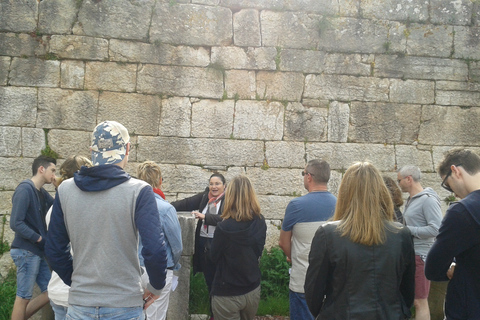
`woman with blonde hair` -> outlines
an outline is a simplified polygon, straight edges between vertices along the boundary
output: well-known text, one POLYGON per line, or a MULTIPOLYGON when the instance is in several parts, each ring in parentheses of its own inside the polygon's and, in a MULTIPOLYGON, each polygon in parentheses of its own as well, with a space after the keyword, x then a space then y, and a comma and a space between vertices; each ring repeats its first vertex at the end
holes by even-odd
POLYGON ((265 220, 261 214, 259 204, 251 182, 246 176, 241 175, 234 178, 227 187, 225 194, 225 204, 222 216, 223 220, 217 224, 210 250, 212 260, 216 265, 216 270, 212 286, 212 309, 215 320, 239 319, 246 320, 253 319, 256 313, 260 298, 260 275, 259 261, 265 244, 266 232, 266 225, 265 220))
POLYGON ((411 233, 407 228, 394 221, 394 212, 391 197, 378 170, 369 162, 359 162, 351 166, 346 172, 340 185, 336 208, 333 221, 321 226, 317 231, 312 242, 305 284, 305 297, 310 310, 317 319, 340 320, 359 319, 378 319, 384 320, 409 318, 414 295, 415 258, 411 233))

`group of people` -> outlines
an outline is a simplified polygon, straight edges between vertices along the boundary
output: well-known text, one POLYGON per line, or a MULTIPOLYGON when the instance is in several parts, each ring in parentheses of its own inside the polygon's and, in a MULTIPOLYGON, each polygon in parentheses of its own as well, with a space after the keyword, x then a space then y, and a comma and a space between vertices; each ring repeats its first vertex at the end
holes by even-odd
MULTIPOLYGON (((50 301, 57 319, 165 319, 170 294, 183 249, 177 211, 190 211, 198 220, 195 236, 194 272, 203 272, 210 296, 212 319, 254 319, 260 299, 260 277, 259 260, 264 248, 267 228, 252 184, 246 176, 240 175, 227 182, 222 174, 213 173, 205 192, 169 204, 160 188, 162 181, 160 166, 150 160, 138 165, 135 179, 124 171, 130 151, 130 138, 126 128, 116 121, 105 121, 96 126, 92 135, 91 160, 80 156, 68 157, 60 168, 60 179, 56 180, 56 159, 40 156, 32 164, 32 178, 22 181, 14 191, 10 224, 15 233, 10 252, 17 267, 17 293, 11 319, 27 319, 50 301), (58 190, 54 199, 42 186, 53 182, 58 190), (42 293, 32 300, 33 285, 36 281, 42 293)), ((462 200, 451 205, 443 219, 438 195, 430 188, 422 188, 420 169, 407 165, 397 172, 397 183, 388 177, 382 177, 378 169, 368 162, 357 162, 344 173, 337 197, 328 191, 330 167, 326 160, 310 160, 302 172, 306 195, 292 200, 287 206, 278 242, 292 266, 290 276, 290 319, 409 319, 414 304, 416 320, 429 319, 428 297, 431 280, 450 281, 445 300, 445 319, 480 319, 480 198, 480 157, 469 150, 456 149, 447 153, 438 168, 443 187, 462 200), (401 191, 408 193, 403 213, 401 191)))
POLYGON ((11 319, 27 319, 50 301, 56 319, 166 319, 169 296, 174 287, 174 271, 180 268, 180 258, 183 250, 181 230, 176 211, 191 207, 199 221, 196 238, 195 268, 206 273, 212 298, 212 309, 217 319, 228 319, 238 314, 245 319, 252 319, 256 312, 260 296, 260 272, 258 264, 265 243, 266 225, 253 186, 246 176, 237 176, 226 187, 225 178, 220 174, 214 174, 205 193, 170 204, 166 200, 161 188, 162 180, 160 166, 149 160, 137 166, 136 179, 124 171, 130 151, 130 138, 126 128, 116 121, 105 121, 96 126, 92 134, 91 160, 81 156, 73 156, 66 159, 60 167, 61 178, 56 179, 56 159, 40 156, 33 161, 31 178, 21 182, 12 196, 11 228, 16 232, 10 253, 17 267, 17 292, 11 319), (42 186, 52 183, 57 187, 54 199, 42 186), (32 299, 34 283, 39 285, 42 294, 32 299))

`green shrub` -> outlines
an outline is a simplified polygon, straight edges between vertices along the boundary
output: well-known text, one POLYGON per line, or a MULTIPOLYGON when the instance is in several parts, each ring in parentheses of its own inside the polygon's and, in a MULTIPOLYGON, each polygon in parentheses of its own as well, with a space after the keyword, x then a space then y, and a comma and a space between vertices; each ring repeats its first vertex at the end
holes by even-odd
POLYGON ((261 277, 261 296, 264 301, 268 297, 288 297, 289 293, 288 288, 290 276, 289 273, 290 264, 286 261, 286 257, 282 250, 277 247, 273 247, 269 254, 265 249, 262 255, 260 263, 261 277))
POLYGON ((203 273, 198 273, 194 275, 191 269, 190 278, 190 283, 189 306, 189 314, 209 314, 210 305, 208 289, 204 278, 203 273))
POLYGON ((0 283, 0 319, 10 319, 16 294, 16 273, 14 269, 11 269, 6 277, 2 283, 0 283))

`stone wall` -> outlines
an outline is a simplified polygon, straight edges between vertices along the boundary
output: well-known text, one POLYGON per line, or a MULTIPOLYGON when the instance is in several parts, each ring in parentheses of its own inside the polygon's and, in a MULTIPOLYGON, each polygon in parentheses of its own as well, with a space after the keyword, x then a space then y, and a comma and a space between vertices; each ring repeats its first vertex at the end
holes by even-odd
POLYGON ((0 0, 0 214, 6 215, 5 238, 10 241, 12 234, 8 227, 11 195, 18 182, 30 176, 30 163, 47 144, 61 159, 74 154, 87 155, 91 130, 102 120, 118 120, 130 130, 134 146, 127 171, 134 172, 137 164, 148 159, 161 163, 164 175, 164 189, 169 200, 179 199, 202 191, 211 172, 220 171, 229 179, 242 172, 251 178, 259 196, 263 213, 269 220, 269 245, 276 244, 280 223, 289 200, 305 193, 301 171, 309 159, 322 158, 330 162, 334 172, 329 187, 335 194, 345 169, 354 161, 370 160, 382 171, 394 178, 396 169, 407 164, 417 164, 425 174, 424 185, 433 187, 442 198, 449 195, 439 187, 441 180, 434 171, 443 152, 454 146, 467 146, 479 151, 480 93, 480 0, 85 0, 0 0))

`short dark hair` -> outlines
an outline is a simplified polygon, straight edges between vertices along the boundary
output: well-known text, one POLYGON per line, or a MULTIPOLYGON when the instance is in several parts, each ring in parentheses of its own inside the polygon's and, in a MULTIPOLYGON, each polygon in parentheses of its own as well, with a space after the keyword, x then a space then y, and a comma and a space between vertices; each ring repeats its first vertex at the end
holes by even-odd
POLYGON ((51 157, 43 156, 45 155, 41 155, 34 159, 32 166, 32 175, 34 176, 37 174, 38 168, 42 167, 47 168, 49 167, 52 162, 55 166, 56 164, 56 159, 51 157))
POLYGON ((214 173, 210 176, 209 181, 212 179, 210 178, 217 177, 221 180, 224 185, 226 184, 226 180, 225 178, 222 174, 218 173, 214 173))
POLYGON ((441 176, 445 176, 449 173, 451 165, 461 165, 467 173, 473 175, 480 172, 480 157, 469 149, 456 148, 449 151, 445 153, 444 158, 439 164, 437 170, 441 176))
POLYGON ((330 168, 329 164, 325 161, 323 160, 313 159, 308 162, 306 167, 306 171, 312 175, 312 178, 315 183, 320 184, 327 184, 330 178, 330 168))

